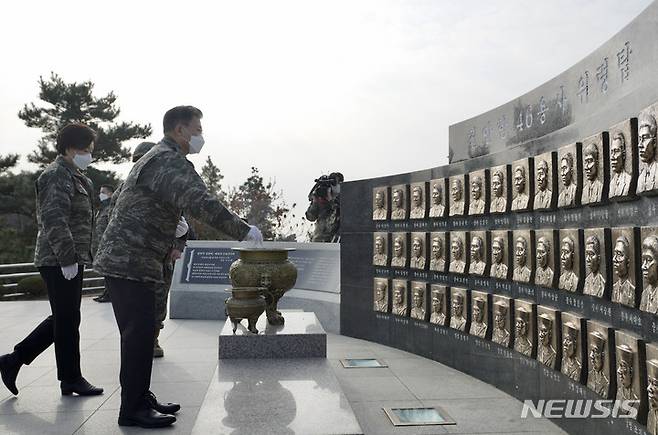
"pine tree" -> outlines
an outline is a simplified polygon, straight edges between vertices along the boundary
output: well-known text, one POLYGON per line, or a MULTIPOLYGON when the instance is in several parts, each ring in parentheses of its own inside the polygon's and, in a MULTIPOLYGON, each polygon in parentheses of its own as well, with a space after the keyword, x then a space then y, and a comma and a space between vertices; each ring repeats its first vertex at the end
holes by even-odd
POLYGON ((40 172, 23 172, 16 174, 9 172, 0 175, 0 238, 3 248, 0 252, 0 264, 32 262, 37 231, 35 215, 36 211, 34 188, 35 182, 40 172))
MULTIPOLYGON (((151 125, 115 121, 121 112, 116 104, 117 96, 112 92, 99 98, 93 94, 94 85, 91 81, 67 83, 53 72, 48 80, 39 78, 39 105, 34 103, 26 104, 18 114, 28 127, 39 128, 43 133, 36 150, 28 156, 28 160, 39 165, 41 169, 34 171, 26 171, 16 174, 6 171, 16 165, 18 159, 17 155, 0 156, 0 238, 4 243, 4 249, 0 254, 0 264, 32 261, 37 231, 35 217, 35 192, 34 185, 43 168, 55 159, 57 155, 55 148, 57 133, 61 127, 72 122, 82 122, 95 130, 98 136, 93 154, 95 161, 119 163, 130 158, 130 150, 122 144, 130 139, 145 138, 151 135, 151 125)), ((92 180, 97 192, 101 184, 118 185, 121 181, 113 171, 102 171, 91 166, 84 172, 92 180)), ((98 197, 94 196, 94 201, 98 201, 98 197)))
POLYGON ((0 174, 11 168, 15 166, 18 160, 19 156, 20 155, 14 154, 10 154, 5 156, 0 156, 0 174))
POLYGON ((57 74, 52 73, 47 81, 41 76, 39 80, 39 98, 43 104, 39 105, 33 103, 27 104, 19 111, 18 116, 28 127, 39 128, 43 133, 36 150, 27 157, 29 161, 44 167, 54 160, 57 155, 54 147, 58 130, 70 122, 81 122, 94 129, 98 136, 93 154, 96 161, 120 163, 130 158, 130 150, 122 144, 130 139, 144 139, 151 135, 152 131, 150 124, 141 125, 130 122, 116 122, 121 110, 116 104, 117 97, 112 91, 104 96, 98 97, 93 94, 94 84, 90 81, 67 83, 57 74))

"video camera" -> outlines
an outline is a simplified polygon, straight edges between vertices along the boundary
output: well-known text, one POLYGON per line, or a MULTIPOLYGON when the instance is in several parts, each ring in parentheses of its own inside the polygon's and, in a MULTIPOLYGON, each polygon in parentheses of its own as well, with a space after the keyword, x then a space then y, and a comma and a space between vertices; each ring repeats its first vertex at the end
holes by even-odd
POLYGON ((309 194, 309 200, 313 197, 326 198, 328 197, 328 193, 330 188, 337 185, 344 180, 342 173, 335 172, 328 175, 323 175, 318 178, 314 180, 315 183, 309 194))

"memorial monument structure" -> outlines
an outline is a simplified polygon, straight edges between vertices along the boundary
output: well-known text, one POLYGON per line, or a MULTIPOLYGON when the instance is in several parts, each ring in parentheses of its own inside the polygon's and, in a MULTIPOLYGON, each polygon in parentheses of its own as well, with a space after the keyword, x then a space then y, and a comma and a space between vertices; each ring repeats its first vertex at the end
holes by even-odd
MULTIPOLYGON (((182 258, 176 262, 170 293, 169 314, 171 318, 185 319, 226 320, 225 302, 233 286, 229 275, 231 266, 239 257, 239 252, 233 248, 244 248, 244 243, 232 241, 208 241, 194 240, 188 242, 182 258)), ((338 244, 324 243, 263 242, 263 248, 281 249, 290 248, 288 258, 294 265, 298 273, 294 287, 286 293, 270 311, 270 317, 278 317, 273 311, 279 309, 314 312, 325 330, 334 333, 339 333, 340 297, 340 248, 338 244)), ((386 233, 382 233, 383 239, 371 238, 373 252, 372 263, 391 264, 392 237, 386 233), (381 250, 384 254, 374 254, 381 250)), ((385 291, 387 295, 391 294, 392 289, 388 285, 385 291)), ((261 277, 271 282, 271 277, 261 277)), ((274 282, 278 281, 278 277, 274 276, 274 282)))
POLYGON ((653 3, 617 34, 568 70, 521 96, 511 95, 508 103, 449 127, 449 165, 426 168, 426 162, 438 157, 435 146, 428 146, 418 171, 344 183, 341 194, 342 226, 341 251, 341 334, 390 345, 440 362, 491 384, 522 401, 619 399, 635 401, 624 412, 630 419, 614 413, 604 418, 560 418, 553 420, 569 433, 606 435, 656 433, 658 424, 658 168, 657 130, 658 102, 658 25, 658 2, 653 3), (411 219, 405 211, 389 217, 386 208, 390 197, 392 210, 410 210, 405 200, 412 186, 427 184, 427 217, 411 219), (405 245, 398 265, 373 264, 376 245, 373 234, 384 235, 381 241, 401 239, 405 245), (412 236, 425 243, 423 252, 429 267, 410 267, 412 236), (400 284, 400 310, 385 310, 383 281, 393 290, 400 284), (416 311, 412 319, 408 303, 410 299, 416 311), (428 284, 413 292, 413 283, 428 284))

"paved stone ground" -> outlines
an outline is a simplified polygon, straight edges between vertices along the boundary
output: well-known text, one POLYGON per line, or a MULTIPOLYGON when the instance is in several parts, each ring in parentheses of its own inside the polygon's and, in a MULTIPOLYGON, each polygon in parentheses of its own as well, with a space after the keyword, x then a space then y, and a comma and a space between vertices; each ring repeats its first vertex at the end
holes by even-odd
MULTIPOLYGON (((328 335, 328 360, 364 434, 487 434, 491 433, 506 434, 564 434, 557 426, 545 419, 520 419, 521 402, 482 382, 443 365, 405 352, 364 341, 336 335, 328 335), (394 428, 380 408, 407 405, 440 405, 458 422, 455 426, 394 428), (389 368, 367 369, 345 369, 340 365, 339 358, 377 357, 388 364, 389 368)), ((60 396, 55 372, 54 350, 50 348, 29 366, 22 369, 18 379, 19 395, 15 397, 0 385, 0 434, 115 434, 144 432, 133 428, 121 428, 115 424, 120 400, 118 380, 119 364, 119 344, 118 333, 110 304, 97 304, 86 297, 83 301, 83 317, 81 331, 82 367, 84 376, 93 383, 106 388, 103 396, 88 398, 60 396)), ((168 320, 161 336, 166 355, 154 363, 152 389, 161 400, 179 400, 183 408, 174 427, 145 433, 190 434, 218 365, 217 356, 217 338, 223 322, 188 320, 168 320)), ((0 353, 7 352, 50 312, 45 301, 0 302, 0 353)), ((256 435, 253 431, 238 427, 229 433, 256 435)), ((302 392, 295 399, 299 404, 305 400, 302 392)), ((278 433, 295 433, 289 426, 278 433)), ((333 433, 331 425, 326 426, 327 433, 333 433)))

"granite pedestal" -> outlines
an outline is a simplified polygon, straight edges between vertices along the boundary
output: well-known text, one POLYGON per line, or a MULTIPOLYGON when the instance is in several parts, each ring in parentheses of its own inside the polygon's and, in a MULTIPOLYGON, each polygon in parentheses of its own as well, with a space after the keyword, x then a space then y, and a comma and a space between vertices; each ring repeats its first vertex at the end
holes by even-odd
POLYGON ((232 330, 233 324, 227 320, 219 337, 219 359, 240 359, 255 358, 259 359, 272 358, 326 358, 326 333, 315 314, 311 312, 284 312, 285 324, 281 326, 268 325, 265 314, 261 316, 257 323, 258 335, 247 331, 246 320, 239 324, 235 334, 232 330))

